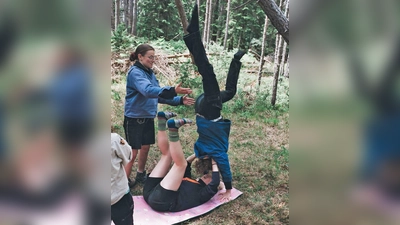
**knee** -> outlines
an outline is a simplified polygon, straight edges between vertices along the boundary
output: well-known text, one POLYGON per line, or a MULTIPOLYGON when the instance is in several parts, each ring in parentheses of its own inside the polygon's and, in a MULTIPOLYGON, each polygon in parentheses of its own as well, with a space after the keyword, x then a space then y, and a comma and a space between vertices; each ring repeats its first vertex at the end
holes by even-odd
POLYGON ((231 100, 235 95, 236 95, 237 91, 236 89, 232 89, 230 90, 226 90, 226 96, 224 100, 223 98, 224 102, 231 100))
POLYGON ((150 145, 144 145, 142 146, 140 152, 141 150, 144 154, 145 153, 149 152, 150 148, 150 145))
POLYGON ((186 171, 187 163, 186 159, 182 160, 181 160, 174 162, 176 166, 182 169, 182 167, 184 171, 185 169, 186 171))

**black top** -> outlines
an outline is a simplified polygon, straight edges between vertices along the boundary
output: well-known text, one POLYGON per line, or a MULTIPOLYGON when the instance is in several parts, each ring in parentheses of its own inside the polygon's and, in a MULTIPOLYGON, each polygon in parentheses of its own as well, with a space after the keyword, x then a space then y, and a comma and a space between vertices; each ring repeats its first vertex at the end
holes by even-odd
POLYGON ((175 206, 170 209, 171 212, 175 212, 184 210, 201 205, 211 199, 218 191, 219 182, 220 182, 219 172, 212 172, 212 181, 207 185, 200 179, 197 183, 197 181, 187 177, 184 178, 178 191, 178 197, 175 206))

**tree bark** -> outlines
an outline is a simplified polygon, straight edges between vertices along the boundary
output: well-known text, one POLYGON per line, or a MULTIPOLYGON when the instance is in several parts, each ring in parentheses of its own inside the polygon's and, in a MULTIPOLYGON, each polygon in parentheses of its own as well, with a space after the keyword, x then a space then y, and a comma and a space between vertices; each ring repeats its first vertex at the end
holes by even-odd
POLYGON ((258 85, 259 87, 261 83, 262 71, 264 64, 265 60, 264 59, 264 55, 266 38, 268 23, 268 18, 269 17, 265 16, 265 21, 263 33, 262 45, 260 59, 260 65, 258 73, 258 85))
MULTIPOLYGON (((223 19, 224 9, 224 2, 223 0, 219 0, 218 9, 219 7, 218 18, 218 28, 223 27, 225 22, 224 17, 223 19)), ((221 39, 222 35, 222 33, 223 29, 217 29, 216 37, 215 40, 216 42, 220 42, 221 45, 223 45, 223 39, 221 39)))
POLYGON ((124 8, 124 20, 125 26, 128 30, 129 26, 129 5, 128 0, 123 0, 124 8))
POLYGON ((289 54, 288 56, 286 66, 285 72, 284 75, 286 78, 289 78, 289 54))
POLYGON ((224 42, 223 44, 224 50, 226 50, 227 40, 229 28, 229 20, 230 8, 231 0, 228 0, 227 7, 226 22, 225 27, 225 31, 224 42))
POLYGON ((283 38, 279 38, 277 48, 275 57, 274 70, 273 91, 272 89, 272 92, 271 105, 275 105, 276 102, 277 90, 278 83, 280 71, 280 67, 282 56, 282 52, 283 38))
POLYGON ((133 0, 133 7, 132 24, 132 28, 131 32, 135 37, 137 34, 137 23, 138 19, 137 14, 138 4, 138 0, 133 0))
POLYGON ((128 31, 130 33, 132 33, 133 21, 133 14, 134 0, 128 0, 129 2, 129 26, 130 24, 128 31))
MULTIPOLYGON (((287 45, 286 41, 283 45, 283 50, 282 57, 283 57, 281 65, 280 72, 281 74, 285 74, 285 63, 287 60, 285 59, 287 59, 286 55, 287 49, 287 45)), ((289 17, 289 0, 286 1, 285 10, 285 15, 289 20, 288 15, 289 17)))
POLYGON ((208 46, 209 38, 210 27, 211 17, 211 0, 207 0, 206 5, 205 21, 204 26, 203 39, 203 43, 205 46, 206 47, 208 46))
POLYGON ((188 34, 187 30, 186 29, 188 25, 188 23, 183 5, 181 0, 175 0, 175 4, 176 4, 181 21, 184 33, 184 34, 188 34))
POLYGON ((213 0, 211 6, 210 20, 209 37, 209 42, 210 42, 215 39, 213 37, 215 36, 214 31, 215 29, 213 28, 212 24, 216 24, 217 26, 218 18, 218 14, 217 14, 213 12, 218 9, 218 1, 220 0, 213 0))
POLYGON ((120 0, 115 0, 115 29, 117 29, 120 22, 120 0))
POLYGON ((114 31, 115 29, 115 4, 113 0, 110 2, 112 3, 111 8, 111 30, 114 31))
POLYGON ((272 24, 278 31, 279 35, 280 33, 284 39, 289 46, 289 22, 288 20, 273 0, 259 0, 258 3, 268 17, 272 24))
POLYGON ((207 33, 207 44, 211 43, 210 42, 211 25, 212 21, 212 0, 209 0, 209 7, 208 22, 207 26, 208 24, 207 33))

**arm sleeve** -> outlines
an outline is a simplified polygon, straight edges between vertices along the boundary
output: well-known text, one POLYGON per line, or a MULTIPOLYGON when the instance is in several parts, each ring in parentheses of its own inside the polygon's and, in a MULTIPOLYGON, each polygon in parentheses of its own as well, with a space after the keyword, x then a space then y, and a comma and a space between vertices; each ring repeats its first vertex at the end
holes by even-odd
POLYGON ((136 70, 132 70, 128 75, 130 79, 128 79, 127 84, 128 86, 132 87, 139 92, 144 96, 148 98, 158 98, 161 96, 164 98, 170 99, 174 98, 175 95, 176 97, 175 88, 173 87, 166 86, 162 88, 157 85, 153 85, 147 76, 144 72, 137 72, 136 70))
POLYGON ((232 189, 232 177, 228 155, 226 152, 219 152, 221 153, 212 156, 213 158, 217 164, 222 177, 222 179, 225 185, 226 189, 232 189))
POLYGON ((162 91, 158 96, 161 98, 168 99, 173 99, 176 95, 177 97, 177 95, 175 91, 175 87, 165 87, 162 91))
POLYGON ((172 106, 176 106, 181 105, 182 101, 183 100, 181 96, 177 96, 172 99, 170 99, 158 98, 158 102, 162 104, 167 104, 172 106))
POLYGON ((202 203, 206 202, 212 198, 218 191, 218 188, 220 180, 219 172, 213 172, 212 175, 212 181, 206 186, 202 189, 200 194, 202 203))
POLYGON ((113 140, 112 146, 111 147, 115 150, 115 154, 122 160, 122 163, 124 166, 129 163, 132 158, 132 150, 130 146, 126 141, 125 139, 118 135, 114 135, 113 140))

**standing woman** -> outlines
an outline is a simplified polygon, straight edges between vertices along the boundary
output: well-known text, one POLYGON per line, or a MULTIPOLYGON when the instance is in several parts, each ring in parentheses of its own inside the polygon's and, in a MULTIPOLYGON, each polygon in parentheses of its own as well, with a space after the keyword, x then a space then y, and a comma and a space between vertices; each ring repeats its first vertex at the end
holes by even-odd
POLYGON ((182 88, 179 83, 176 87, 165 86, 161 88, 152 69, 155 59, 155 51, 153 47, 147 44, 140 44, 130 56, 130 61, 135 61, 134 65, 128 70, 124 116, 124 128, 126 139, 132 148, 132 160, 124 167, 128 178, 132 170, 133 164, 140 149, 140 153, 138 159, 138 167, 136 177, 134 182, 130 181, 129 185, 131 188, 138 183, 143 183, 147 179, 146 174, 145 167, 149 151, 150 145, 155 143, 154 119, 157 113, 157 107, 158 103, 168 104, 173 106, 182 105, 194 105, 194 99, 186 96, 193 91, 189 88, 182 88), (177 96, 177 94, 186 94, 183 96, 177 96))

